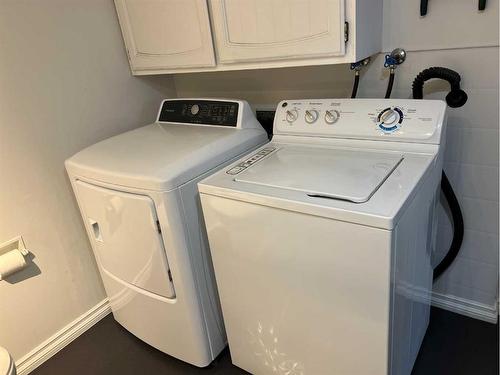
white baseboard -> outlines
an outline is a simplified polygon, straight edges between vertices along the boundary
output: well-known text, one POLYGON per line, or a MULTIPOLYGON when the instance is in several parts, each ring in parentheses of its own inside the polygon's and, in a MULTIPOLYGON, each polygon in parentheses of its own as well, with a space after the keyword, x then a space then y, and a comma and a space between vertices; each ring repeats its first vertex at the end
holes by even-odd
POLYGON ((461 298, 450 295, 445 295, 440 293, 432 292, 432 305, 446 310, 470 317, 492 323, 496 323, 498 316, 498 304, 497 302, 490 306, 461 298))
POLYGON ((111 312, 108 299, 105 299, 64 327, 16 362, 17 372, 18 375, 26 375, 42 364, 78 337, 111 312))

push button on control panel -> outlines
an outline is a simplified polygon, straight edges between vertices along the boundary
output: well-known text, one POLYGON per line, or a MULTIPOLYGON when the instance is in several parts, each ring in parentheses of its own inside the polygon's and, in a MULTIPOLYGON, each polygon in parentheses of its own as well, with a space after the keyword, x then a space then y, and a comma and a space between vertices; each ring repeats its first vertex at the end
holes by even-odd
POLYGON ((238 164, 225 172, 230 175, 235 175, 239 173, 255 163, 276 150, 276 148, 274 147, 266 147, 250 157, 250 158, 238 164))

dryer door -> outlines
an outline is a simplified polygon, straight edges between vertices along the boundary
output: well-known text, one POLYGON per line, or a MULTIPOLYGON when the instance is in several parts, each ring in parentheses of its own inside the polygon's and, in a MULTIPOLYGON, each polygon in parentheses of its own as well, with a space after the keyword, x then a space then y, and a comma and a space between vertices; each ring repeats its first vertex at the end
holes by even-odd
POLYGON ((125 282, 159 295, 169 298, 175 297, 174 287, 170 276, 170 272, 154 204, 151 198, 147 196, 118 191, 97 186, 81 181, 76 181, 75 185, 84 220, 99 263, 103 271, 125 282))

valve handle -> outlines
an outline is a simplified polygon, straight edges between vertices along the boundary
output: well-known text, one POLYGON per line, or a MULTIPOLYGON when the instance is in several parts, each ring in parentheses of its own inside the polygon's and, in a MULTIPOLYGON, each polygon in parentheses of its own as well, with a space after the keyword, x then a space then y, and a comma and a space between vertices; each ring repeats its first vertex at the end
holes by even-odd
POLYGON ((385 55, 385 59, 384 66, 385 68, 392 67, 396 65, 397 65, 397 63, 395 59, 390 55, 388 54, 389 55, 385 55))

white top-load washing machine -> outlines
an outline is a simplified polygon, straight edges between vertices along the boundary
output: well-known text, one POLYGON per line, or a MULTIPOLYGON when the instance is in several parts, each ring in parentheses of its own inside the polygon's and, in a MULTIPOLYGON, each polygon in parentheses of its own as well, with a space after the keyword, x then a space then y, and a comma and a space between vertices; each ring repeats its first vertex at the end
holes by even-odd
POLYGON ((163 101, 155 123, 102 141, 78 153, 66 161, 66 166, 94 252, 115 319, 131 332, 149 344, 166 353, 197 366, 207 366, 226 345, 226 339, 200 205, 196 182, 268 141, 265 132, 255 118, 248 104, 244 101, 203 99, 171 99, 163 101))
POLYGON ((435 212, 442 166, 443 138, 446 118, 444 102, 418 100, 286 100, 277 105, 272 142, 199 183, 200 194, 229 344, 233 363, 253 374, 373 375, 410 373, 428 324, 432 272, 430 254, 435 239, 435 212))

